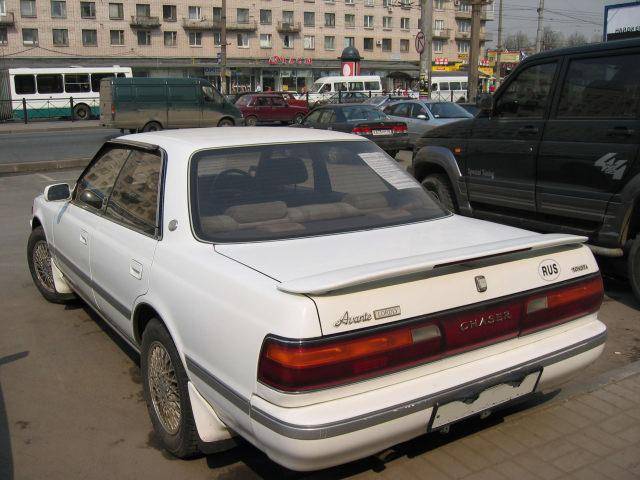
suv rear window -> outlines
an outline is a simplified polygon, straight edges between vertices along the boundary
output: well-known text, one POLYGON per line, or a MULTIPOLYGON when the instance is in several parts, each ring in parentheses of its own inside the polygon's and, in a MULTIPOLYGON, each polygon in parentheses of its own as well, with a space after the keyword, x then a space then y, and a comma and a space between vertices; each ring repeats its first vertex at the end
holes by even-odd
POLYGON ((235 242, 267 240, 347 232, 429 220, 441 217, 447 214, 421 187, 415 180, 373 143, 362 141, 340 141, 279 144, 228 148, 200 151, 192 157, 190 171, 192 223, 197 236, 203 240, 217 242, 235 242))

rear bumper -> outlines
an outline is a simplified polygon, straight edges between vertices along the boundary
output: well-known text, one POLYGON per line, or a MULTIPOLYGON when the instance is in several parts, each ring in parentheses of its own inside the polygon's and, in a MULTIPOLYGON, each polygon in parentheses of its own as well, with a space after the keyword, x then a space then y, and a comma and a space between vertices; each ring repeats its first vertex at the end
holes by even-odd
POLYGON ((378 138, 374 137, 367 137, 375 143, 381 148, 386 151, 395 150, 406 150, 410 149, 408 137, 404 137, 383 139, 378 138))

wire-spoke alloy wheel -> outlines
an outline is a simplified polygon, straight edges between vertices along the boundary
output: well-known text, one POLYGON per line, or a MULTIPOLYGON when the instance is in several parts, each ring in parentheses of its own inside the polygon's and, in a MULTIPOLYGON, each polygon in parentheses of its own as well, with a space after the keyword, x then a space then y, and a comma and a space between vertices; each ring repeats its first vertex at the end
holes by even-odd
POLYGON ((163 345, 157 341, 152 343, 151 347, 148 354, 148 366, 149 386, 150 394, 154 409, 162 425, 170 435, 174 435, 178 432, 182 415, 180 401, 180 396, 176 374, 169 354, 163 345))
POLYGON ((32 259, 35 272, 38 280, 43 288, 49 292, 55 293, 55 287, 51 263, 51 257, 48 246, 46 241, 42 240, 38 240, 35 245, 32 252, 32 259))

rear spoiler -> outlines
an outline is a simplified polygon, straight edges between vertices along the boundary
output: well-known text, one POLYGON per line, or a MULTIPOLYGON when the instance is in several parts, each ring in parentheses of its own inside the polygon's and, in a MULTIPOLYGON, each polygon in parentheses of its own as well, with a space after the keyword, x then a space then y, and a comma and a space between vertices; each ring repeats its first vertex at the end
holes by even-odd
POLYGON ((278 284, 278 290, 289 293, 318 295, 368 283, 385 280, 396 277, 430 271, 439 267, 454 265, 464 262, 508 253, 547 249, 557 247, 574 245, 584 243, 588 238, 579 236, 560 234, 537 234, 517 238, 461 248, 389 260, 330 271, 310 276, 298 278, 278 284))

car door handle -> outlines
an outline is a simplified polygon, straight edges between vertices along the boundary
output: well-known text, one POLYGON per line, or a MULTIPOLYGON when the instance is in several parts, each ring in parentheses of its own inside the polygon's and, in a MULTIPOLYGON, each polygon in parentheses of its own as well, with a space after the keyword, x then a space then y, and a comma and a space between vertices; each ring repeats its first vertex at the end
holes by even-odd
POLYGON ((524 126, 518 129, 518 133, 525 134, 537 134, 539 133, 539 129, 537 127, 533 126, 524 126))
POLYGON ((625 126, 618 126, 610 128, 607 132, 607 136, 622 136, 626 137, 631 136, 635 133, 634 130, 629 128, 625 126))
POLYGON ((130 269, 129 271, 130 275, 137 279, 142 279, 143 269, 143 265, 140 263, 134 260, 132 260, 130 264, 130 269))
POLYGON ((85 230, 81 230, 79 239, 80 241, 83 245, 87 245, 88 243, 88 235, 86 231, 85 230))

